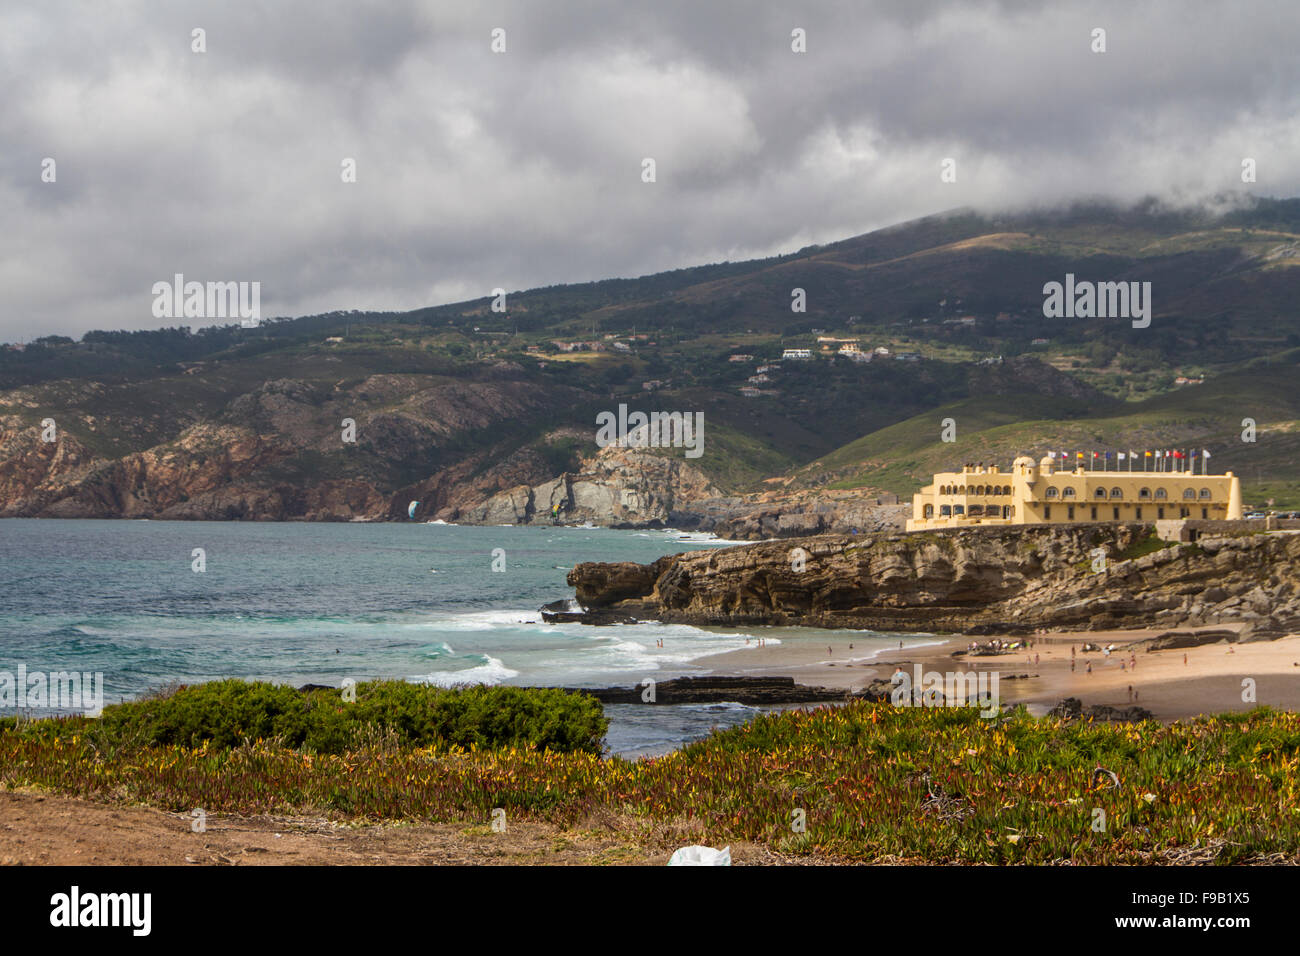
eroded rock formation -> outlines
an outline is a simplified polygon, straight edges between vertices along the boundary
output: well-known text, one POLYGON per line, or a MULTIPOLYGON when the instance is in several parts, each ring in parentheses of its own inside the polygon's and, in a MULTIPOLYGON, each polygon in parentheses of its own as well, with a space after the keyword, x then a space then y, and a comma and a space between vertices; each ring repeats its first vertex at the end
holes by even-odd
POLYGON ((864 536, 828 535, 673 555, 649 565, 582 563, 567 575, 582 607, 668 622, 730 626, 767 624, 951 633, 1027 632, 1038 628, 1091 629, 1246 624, 1259 637, 1300 630, 1300 534, 1263 534, 1204 538, 1195 545, 1171 544, 1153 552, 1150 526, 1104 526, 1069 528, 1007 528, 864 536), (1093 571, 1094 551, 1100 547, 1108 556, 1104 571, 1093 571))

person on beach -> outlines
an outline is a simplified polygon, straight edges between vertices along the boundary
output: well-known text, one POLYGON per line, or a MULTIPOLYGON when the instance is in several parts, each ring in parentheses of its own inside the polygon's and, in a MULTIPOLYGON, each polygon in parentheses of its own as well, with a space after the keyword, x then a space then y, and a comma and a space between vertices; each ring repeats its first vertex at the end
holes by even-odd
POLYGON ((1071 654, 1072 660, 1076 655, 1076 647, 1072 643, 1071 648, 1071 654))
POLYGON ((1092 674, 1092 669, 1091 662, 1089 662, 1088 661, 1086 670, 1088 674, 1092 674))
POLYGON ((1185 651, 1184 656, 1184 665, 1188 667, 1188 655, 1185 651))
POLYGON ((1071 673, 1075 672, 1076 668, 1076 661, 1072 658, 1070 667, 1071 673))
POLYGON ((1128 685, 1127 692, 1128 696, 1128 700, 1131 702, 1133 699, 1133 693, 1134 693, 1132 685, 1128 685))

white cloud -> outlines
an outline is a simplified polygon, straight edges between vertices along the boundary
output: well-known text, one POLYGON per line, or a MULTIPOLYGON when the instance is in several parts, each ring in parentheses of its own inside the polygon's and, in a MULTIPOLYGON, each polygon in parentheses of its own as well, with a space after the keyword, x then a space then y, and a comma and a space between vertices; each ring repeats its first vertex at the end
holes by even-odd
POLYGON ((1242 6, 1229 0, 1041 4, 814 0, 797 12, 777 3, 664 1, 651 7, 507 0, 485 5, 287 0, 272 8, 214 2, 82 4, 51 2, 0 11, 0 220, 19 227, 0 231, 0 339, 101 328, 152 326, 150 285, 178 270, 201 279, 259 279, 265 314, 297 314, 341 308, 403 309, 539 285, 623 275, 794 249, 964 204, 995 208, 1103 195, 1125 200, 1153 194, 1185 202, 1240 191, 1240 158, 1258 159, 1260 195, 1300 193, 1300 62, 1293 53, 1300 7, 1286 0, 1242 6), (189 30, 199 24, 208 30, 208 54, 189 53, 189 30), (1092 26, 1108 29, 1108 54, 1087 50, 1092 26), (939 183, 939 160, 958 160, 958 183, 939 183), (508 53, 490 52, 489 30, 508 28, 508 53), (808 54, 790 52, 789 30, 808 29, 808 54), (58 184, 38 181, 44 156, 58 159, 58 184), (339 181, 344 156, 358 160, 358 183, 339 181), (644 156, 656 158, 658 183, 640 182, 644 156))

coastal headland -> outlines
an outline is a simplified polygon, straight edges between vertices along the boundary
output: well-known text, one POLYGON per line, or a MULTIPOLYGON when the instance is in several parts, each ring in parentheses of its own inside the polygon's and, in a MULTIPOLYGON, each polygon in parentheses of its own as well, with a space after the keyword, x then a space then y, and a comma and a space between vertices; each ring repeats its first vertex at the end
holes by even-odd
POLYGON ((651 564, 579 564, 568 575, 587 620, 598 622, 630 617, 701 626, 804 626, 935 635, 934 641, 883 653, 854 648, 841 631, 826 639, 782 640, 694 661, 706 674, 759 680, 783 677, 820 694, 885 698, 893 672, 919 665, 926 670, 1000 673, 1002 704, 1024 704, 1040 715, 1072 696, 1099 714, 1149 714, 1167 720, 1258 706, 1300 708, 1300 535, 1282 532, 1207 536, 1192 544, 1160 541, 1151 525, 1095 525, 1072 528, 977 529, 874 536, 821 536, 665 557, 651 564), (984 647, 971 654, 972 637, 984 647))
POLYGON ((1185 627, 1220 624, 1247 625, 1253 638, 1264 639, 1300 630, 1300 534, 1264 533, 1206 535, 1193 544, 1161 541, 1151 525, 1120 525, 1067 527, 1015 527, 877 535, 826 535, 666 556, 648 565, 626 562, 577 564, 566 577, 593 623, 612 614, 700 626, 782 625, 956 634, 1029 634, 1044 630, 1074 631, 1185 627))

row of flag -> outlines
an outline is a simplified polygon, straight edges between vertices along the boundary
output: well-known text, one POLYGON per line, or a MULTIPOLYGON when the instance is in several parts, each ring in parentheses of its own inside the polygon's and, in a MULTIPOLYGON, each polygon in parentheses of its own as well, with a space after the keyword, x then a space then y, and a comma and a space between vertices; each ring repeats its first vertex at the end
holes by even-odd
MULTIPOLYGON (((1080 463, 1088 470, 1115 470, 1195 473, 1197 459, 1201 461, 1201 474, 1207 474, 1211 453, 1205 449, 1180 449, 1165 450, 1154 450, 1119 452, 1074 452, 1074 460, 1077 468, 1080 463), (1142 463, 1140 468, 1134 468, 1134 461, 1142 463)), ((1071 454, 1062 450, 1058 455, 1052 452, 1052 457, 1059 457, 1064 467, 1071 459, 1071 454)))

